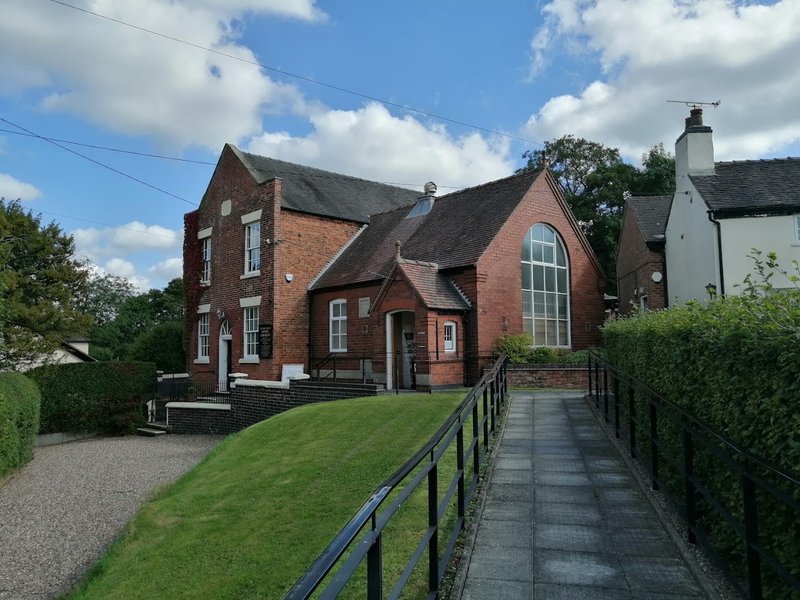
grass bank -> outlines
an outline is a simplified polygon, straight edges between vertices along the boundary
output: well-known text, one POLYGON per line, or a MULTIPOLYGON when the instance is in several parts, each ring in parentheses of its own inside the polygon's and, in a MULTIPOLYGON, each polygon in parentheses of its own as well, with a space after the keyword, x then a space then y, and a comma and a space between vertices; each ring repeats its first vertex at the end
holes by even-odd
POLYGON ((284 413, 226 439, 197 467, 145 505, 120 540, 70 595, 68 599, 245 598, 281 598, 375 488, 424 444, 465 396, 463 392, 445 394, 386 396, 306 406, 284 413))

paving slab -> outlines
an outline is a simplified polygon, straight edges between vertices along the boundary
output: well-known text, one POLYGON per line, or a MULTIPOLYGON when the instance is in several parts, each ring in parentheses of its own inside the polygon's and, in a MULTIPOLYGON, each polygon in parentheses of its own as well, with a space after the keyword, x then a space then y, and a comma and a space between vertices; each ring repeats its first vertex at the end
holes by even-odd
POLYGON ((617 450, 602 430, 581 392, 512 392, 509 414, 488 476, 486 493, 471 540, 460 564, 451 600, 471 600, 516 598, 617 600, 634 599, 717 598, 707 582, 698 580, 698 571, 674 542, 617 450))

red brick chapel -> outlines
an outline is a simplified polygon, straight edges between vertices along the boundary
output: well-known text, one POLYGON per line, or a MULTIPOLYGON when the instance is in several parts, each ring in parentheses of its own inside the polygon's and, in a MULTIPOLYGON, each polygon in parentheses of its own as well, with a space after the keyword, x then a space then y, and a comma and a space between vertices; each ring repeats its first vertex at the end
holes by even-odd
POLYGON ((189 371, 195 379, 216 382, 224 390, 231 373, 245 373, 250 380, 280 381, 285 364, 311 374, 381 384, 389 388, 424 389, 473 384, 491 359, 499 336, 530 331, 536 345, 580 349, 599 344, 604 311, 604 278, 597 260, 548 170, 529 171, 439 197, 431 183, 423 193, 242 152, 229 143, 224 149, 199 208, 185 216, 184 267, 190 347, 189 371))

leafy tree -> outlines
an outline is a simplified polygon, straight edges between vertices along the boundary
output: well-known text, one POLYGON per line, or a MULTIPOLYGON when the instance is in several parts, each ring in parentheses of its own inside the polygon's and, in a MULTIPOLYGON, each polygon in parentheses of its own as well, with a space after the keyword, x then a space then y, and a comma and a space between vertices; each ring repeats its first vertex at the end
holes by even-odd
POLYGON ((41 217, 23 209, 19 201, 7 201, 0 199, 0 322, 0 369, 16 370, 38 361, 46 360, 66 337, 77 335, 86 335, 91 319, 79 310, 76 303, 76 296, 85 284, 87 276, 83 263, 74 258, 74 242, 72 237, 63 233, 56 223, 42 224, 41 217))
POLYGON ((669 194, 674 191, 674 159, 659 143, 642 156, 642 167, 638 168, 622 161, 618 149, 605 147, 601 144, 567 135, 555 140, 546 142, 544 152, 527 151, 522 155, 528 162, 520 171, 541 168, 546 158, 548 168, 560 183, 566 199, 596 255, 607 277, 606 288, 611 294, 616 292, 616 282, 614 277, 616 260, 616 248, 625 200, 631 195, 642 196, 669 194))
POLYGON ((128 354, 130 360, 154 362, 158 369, 169 373, 182 372, 186 367, 186 358, 183 340, 183 321, 169 321, 158 325, 140 334, 131 345, 128 354))
POLYGON ((124 302, 135 295, 136 289, 134 285, 125 278, 109 274, 100 275, 93 273, 88 276, 87 284, 78 296, 77 305, 81 311, 92 316, 95 326, 101 326, 115 319, 119 313, 121 307, 124 302))

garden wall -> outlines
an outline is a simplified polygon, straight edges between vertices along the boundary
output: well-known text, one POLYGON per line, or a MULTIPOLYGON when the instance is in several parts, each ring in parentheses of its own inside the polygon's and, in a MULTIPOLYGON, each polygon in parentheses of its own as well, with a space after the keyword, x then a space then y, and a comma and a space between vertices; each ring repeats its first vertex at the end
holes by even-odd
POLYGON ((547 365, 537 364, 529 365, 509 364, 507 368, 508 386, 513 387, 531 387, 588 390, 588 374, 586 365, 573 364, 561 365, 547 365))

